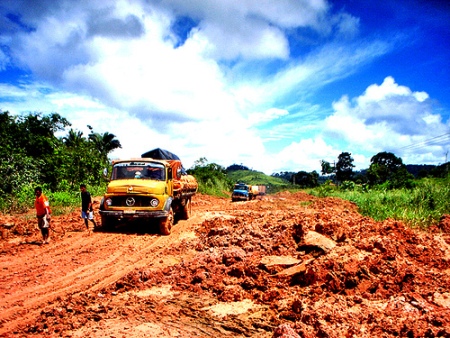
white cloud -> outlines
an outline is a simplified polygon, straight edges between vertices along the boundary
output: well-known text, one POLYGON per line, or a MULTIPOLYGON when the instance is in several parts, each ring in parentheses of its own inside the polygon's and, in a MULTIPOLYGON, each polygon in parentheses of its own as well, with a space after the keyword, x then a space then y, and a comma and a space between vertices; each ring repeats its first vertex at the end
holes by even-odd
POLYGON ((320 173, 321 165, 320 166, 321 160, 329 160, 336 159, 341 152, 325 142, 320 136, 312 139, 305 139, 292 143, 286 147, 278 154, 274 156, 272 163, 272 172, 290 171, 294 168, 298 168, 293 171, 312 171, 314 170, 320 173))
POLYGON ((265 0, 256 2, 251 0, 232 0, 224 2, 211 0, 196 0, 190 1, 176 0, 174 1, 162 1, 161 5, 166 7, 180 15, 187 15, 199 20, 199 26, 191 33, 192 41, 208 41, 205 51, 207 55, 216 59, 233 59, 240 57, 249 59, 272 58, 286 59, 289 55, 289 49, 288 42, 283 30, 287 28, 304 27, 311 27, 316 30, 320 30, 329 7, 326 1, 320 0, 280 0, 276 2, 265 0))
MULTIPOLYGON (((304 64, 293 65, 264 85, 247 90, 247 83, 243 84, 233 76, 233 70, 220 64, 219 59, 242 57, 246 59, 289 58, 289 48, 285 28, 309 27, 322 32, 323 27, 337 24, 335 19, 327 21, 329 6, 325 0, 281 0, 276 3, 265 0, 264 5, 250 1, 162 1, 145 5, 140 0, 130 1, 90 2, 82 1, 76 3, 62 1, 53 7, 43 2, 36 2, 32 6, 21 8, 24 17, 35 30, 18 33, 11 44, 14 56, 40 78, 63 90, 90 96, 115 109, 128 111, 131 115, 139 117, 150 126, 159 128, 175 122, 207 120, 240 119, 239 115, 247 115, 253 112, 273 108, 266 102, 287 94, 286 86, 310 81, 311 75, 330 74, 327 68, 334 68, 334 72, 341 73, 345 67, 340 70, 329 66, 337 63, 331 58, 322 63, 313 60, 325 60, 326 51, 321 55, 316 55, 304 64), (171 26, 179 15, 189 15, 199 22, 182 46, 175 48, 178 37, 171 31, 171 26), (253 99, 248 94, 253 90, 253 99)), ((338 23, 350 20, 348 16, 341 14, 338 23)))
POLYGON ((257 112, 250 114, 249 118, 249 122, 250 126, 275 120, 282 116, 288 115, 289 113, 288 111, 284 109, 274 108, 270 108, 264 112, 258 113, 260 112, 257 112))
POLYGON ((420 147, 420 143, 449 132, 449 125, 442 122, 441 116, 433 113, 431 104, 428 99, 428 94, 424 92, 413 92, 409 87, 398 85, 392 77, 387 77, 381 85, 374 84, 369 86, 361 96, 355 98, 351 103, 346 95, 333 104, 334 113, 325 119, 325 127, 323 133, 328 140, 339 140, 346 143, 349 149, 360 149, 360 153, 374 155, 381 151, 390 151, 401 157, 405 163, 436 163, 445 151, 443 144, 435 148, 435 154, 431 156, 427 148, 428 156, 416 156, 420 147), (415 154, 410 154, 408 148, 416 143, 419 147, 411 147, 415 154), (413 162, 419 160, 423 162, 413 162))
MULTIPOLYGON (((329 3, 323 0, 238 0, 216 1, 211 0, 111 1, 37 1, 9 2, 10 6, 28 5, 21 9, 23 25, 30 28, 7 39, 14 60, 20 63, 41 82, 24 84, 18 87, 2 85, 0 99, 4 109, 19 113, 28 110, 59 113, 73 123, 74 127, 87 133, 86 124, 92 125, 96 132, 112 132, 121 141, 123 148, 113 153, 115 157, 136 156, 156 147, 165 148, 179 155, 187 167, 201 157, 224 166, 240 163, 268 173, 284 170, 320 170, 320 159, 334 159, 343 151, 361 150, 351 154, 362 167, 365 160, 376 152, 420 141, 447 129, 439 115, 434 113, 427 93, 413 91, 407 87, 396 84, 393 78, 387 77, 383 83, 369 86, 362 95, 352 100, 345 96, 333 104, 333 114, 324 120, 324 112, 331 107, 318 107, 309 101, 318 89, 353 74, 362 66, 391 51, 394 43, 380 40, 362 41, 353 39, 359 35, 359 19, 345 12, 331 13, 329 3), (325 36, 326 43, 304 44, 309 51, 293 59, 289 44, 289 33, 300 27, 307 28, 318 39, 325 36), (185 39, 171 29, 181 16, 188 16, 193 20, 192 29, 185 39)), ((0 65, 9 61, 0 55, 0 65)), ((432 158, 428 152, 421 158, 432 158)))
POLYGON ((390 76, 386 77, 381 85, 373 84, 369 86, 366 90, 363 95, 357 98, 358 105, 362 108, 374 102, 379 102, 390 98, 397 97, 412 97, 418 101, 421 102, 428 98, 428 94, 424 92, 412 92, 410 88, 396 84, 394 79, 390 76))
POLYGON ((359 34, 360 23, 360 19, 353 16, 347 13, 340 13, 334 17, 334 21, 336 21, 336 36, 347 39, 353 38, 359 34))

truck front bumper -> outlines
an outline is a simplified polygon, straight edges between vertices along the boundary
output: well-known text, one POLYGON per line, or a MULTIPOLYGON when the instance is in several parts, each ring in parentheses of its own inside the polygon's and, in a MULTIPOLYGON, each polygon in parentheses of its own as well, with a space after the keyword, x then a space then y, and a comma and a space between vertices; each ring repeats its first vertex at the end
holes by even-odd
POLYGON ((123 218, 127 219, 136 218, 163 218, 168 217, 169 213, 168 211, 164 210, 155 211, 137 210, 116 210, 112 211, 100 210, 99 213, 103 216, 119 219, 123 218))
POLYGON ((249 200, 249 197, 244 195, 233 195, 232 198, 232 200, 246 201, 249 200))

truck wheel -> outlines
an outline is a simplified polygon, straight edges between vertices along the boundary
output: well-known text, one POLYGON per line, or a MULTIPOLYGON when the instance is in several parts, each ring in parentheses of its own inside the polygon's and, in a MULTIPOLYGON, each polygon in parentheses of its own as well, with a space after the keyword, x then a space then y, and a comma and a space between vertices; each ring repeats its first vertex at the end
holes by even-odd
POLYGON ((182 210, 182 215, 181 215, 183 220, 188 220, 190 218, 191 214, 191 198, 187 199, 184 206, 182 210))
POLYGON ((174 216, 172 208, 170 208, 168 216, 160 221, 160 233, 163 235, 170 235, 174 219, 174 216))

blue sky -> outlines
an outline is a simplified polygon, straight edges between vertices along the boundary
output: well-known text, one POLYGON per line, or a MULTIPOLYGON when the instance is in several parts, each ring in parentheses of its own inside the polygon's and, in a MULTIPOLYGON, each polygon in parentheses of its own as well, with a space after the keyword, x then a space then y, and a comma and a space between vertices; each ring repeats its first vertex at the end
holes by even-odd
POLYGON ((188 168, 201 157, 225 167, 237 163, 269 174, 282 171, 320 171, 320 160, 335 161, 341 152, 351 152, 356 169, 368 168, 371 157, 381 151, 393 152, 408 164, 440 164, 450 159, 450 3, 442 1, 396 0, 386 2, 305 0, 189 0, 70 1, 66 0, 1 0, 0 9, 0 109, 15 114, 58 112, 72 123, 72 128, 88 135, 88 124, 98 133, 109 132, 115 134, 124 147, 112 153, 112 157, 135 157, 158 146, 176 153, 188 168))

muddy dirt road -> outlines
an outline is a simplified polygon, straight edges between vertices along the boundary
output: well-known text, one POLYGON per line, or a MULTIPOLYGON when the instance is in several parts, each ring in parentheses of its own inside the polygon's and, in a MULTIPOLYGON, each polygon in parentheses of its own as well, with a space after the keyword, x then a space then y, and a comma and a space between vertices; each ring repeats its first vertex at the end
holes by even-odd
POLYGON ((239 202, 198 195, 192 200, 193 216, 189 221, 179 221, 169 236, 160 236, 148 225, 143 232, 141 224, 134 224, 109 232, 85 231, 78 213, 53 217, 52 222, 62 224, 67 231, 63 237, 53 236, 49 245, 42 245, 33 219, 26 221, 31 215, 0 216, 2 239, 0 243, 0 337, 297 337, 450 337, 450 217, 444 217, 439 225, 426 232, 411 229, 393 220, 378 222, 360 215, 353 204, 336 199, 320 199, 301 193, 292 194, 286 192, 246 202, 239 202))

